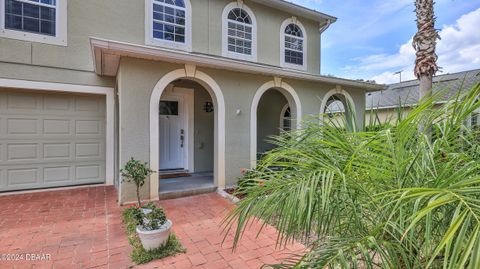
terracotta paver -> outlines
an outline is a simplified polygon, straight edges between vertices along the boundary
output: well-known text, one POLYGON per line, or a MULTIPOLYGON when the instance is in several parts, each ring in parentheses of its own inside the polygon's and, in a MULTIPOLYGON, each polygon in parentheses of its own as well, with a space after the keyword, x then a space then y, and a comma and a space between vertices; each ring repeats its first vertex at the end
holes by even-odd
POLYGON ((121 209, 117 204, 117 193, 114 187, 98 186, 67 190, 50 191, 26 194, 0 196, 0 254, 20 254, 16 258, 25 259, 21 261, 10 261, 0 260, 0 268, 125 268, 131 263, 129 255, 131 249, 126 238, 121 219, 121 209), (27 254, 49 254, 52 259, 48 261, 37 261, 27 260, 27 254), (108 266, 112 263, 119 267, 108 266))
MULTIPOLYGON (((0 260, 0 268, 128 268, 133 266, 129 256, 131 251, 121 219, 122 208, 117 205, 117 193, 114 187, 97 186, 68 190, 63 190, 14 195, 0 196, 0 254, 23 254, 23 260, 11 261, 0 260), (26 254, 50 254, 51 259, 46 261, 32 261, 26 254)), ((167 215, 174 223, 173 229, 179 239, 187 249, 187 253, 155 261, 134 268, 258 268, 265 263, 274 263, 294 252, 298 253, 304 250, 303 245, 297 243, 291 244, 284 250, 275 249, 276 230, 269 226, 257 237, 258 228, 262 225, 256 222, 246 231, 235 252, 232 252, 232 241, 233 237, 230 233, 223 244, 224 235, 220 223, 233 204, 214 193, 177 199, 160 201, 159 204, 165 208, 167 215)))

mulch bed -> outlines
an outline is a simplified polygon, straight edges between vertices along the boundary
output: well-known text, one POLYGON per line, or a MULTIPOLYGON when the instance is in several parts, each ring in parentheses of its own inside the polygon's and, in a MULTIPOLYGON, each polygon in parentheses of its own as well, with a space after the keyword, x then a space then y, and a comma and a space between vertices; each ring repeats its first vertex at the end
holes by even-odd
POLYGON ((224 189, 228 194, 232 195, 241 200, 245 198, 247 196, 244 194, 239 194, 235 192, 237 192, 237 188, 228 188, 224 189))

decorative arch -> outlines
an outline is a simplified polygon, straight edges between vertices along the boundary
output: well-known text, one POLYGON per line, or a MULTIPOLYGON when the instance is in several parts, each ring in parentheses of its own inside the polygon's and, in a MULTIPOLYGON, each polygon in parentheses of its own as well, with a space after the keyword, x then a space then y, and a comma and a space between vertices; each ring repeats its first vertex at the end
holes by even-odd
MULTIPOLYGON (((150 169, 154 171, 159 171, 159 105, 162 94, 168 85, 175 80, 183 78, 192 80, 200 84, 208 91, 211 96, 215 106, 214 149, 214 182, 219 187, 225 187, 225 103, 223 94, 219 86, 214 79, 205 73, 197 70, 195 66, 186 65, 184 69, 177 69, 165 75, 158 81, 153 90, 150 99, 150 110, 149 114, 150 130, 150 169)), ((159 185, 158 175, 155 174, 150 176, 150 198, 158 201, 159 197, 158 191, 159 185)))
POLYGON ((280 28, 280 66, 284 67, 302 70, 307 70, 307 64, 308 56, 307 58, 308 50, 308 38, 307 34, 306 29, 300 21, 295 17, 285 19, 280 28), (303 36, 303 65, 296 65, 285 62, 285 31, 286 27, 291 24, 295 24, 301 29, 303 36))
POLYGON ((296 126, 298 130, 300 127, 300 123, 302 119, 302 106, 299 97, 294 88, 285 82, 283 82, 279 77, 274 80, 267 82, 258 88, 256 92, 252 101, 251 109, 250 114, 250 160, 252 168, 256 166, 257 156, 257 111, 260 100, 264 93, 270 89, 275 89, 279 91, 284 95, 288 102, 290 106, 292 114, 296 121, 292 127, 296 126))
POLYGON ((243 60, 247 60, 257 62, 257 21, 254 13, 246 4, 239 0, 240 1, 235 1, 228 4, 224 7, 222 14, 222 56, 227 57, 235 58, 243 60), (240 8, 246 11, 250 17, 252 21, 252 55, 244 55, 231 52, 228 51, 228 40, 227 36, 228 30, 228 15, 230 11, 235 8, 240 8))
POLYGON ((347 111, 347 106, 350 110, 350 114, 351 113, 356 116, 356 110, 354 101, 350 94, 340 86, 336 86, 336 88, 332 89, 326 93, 321 103, 319 117, 320 123, 322 123, 324 119, 324 116, 326 108, 327 108, 329 99, 333 96, 337 95, 341 95, 345 96, 346 101, 351 105, 345 104, 344 105, 347 111))

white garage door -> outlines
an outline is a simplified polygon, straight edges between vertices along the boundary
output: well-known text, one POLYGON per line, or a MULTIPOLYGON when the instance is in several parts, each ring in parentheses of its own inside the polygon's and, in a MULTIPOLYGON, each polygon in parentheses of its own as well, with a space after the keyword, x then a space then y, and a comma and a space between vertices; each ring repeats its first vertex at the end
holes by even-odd
POLYGON ((0 191, 6 191, 76 185, 105 182, 105 97, 93 95, 78 95, 41 92, 43 93, 0 89, 0 191))

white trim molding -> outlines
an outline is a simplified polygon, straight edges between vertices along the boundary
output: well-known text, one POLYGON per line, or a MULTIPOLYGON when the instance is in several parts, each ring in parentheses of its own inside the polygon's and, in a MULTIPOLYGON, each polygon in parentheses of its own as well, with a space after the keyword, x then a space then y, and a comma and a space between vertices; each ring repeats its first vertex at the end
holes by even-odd
MULTIPOLYGON (((195 72, 192 72, 192 66, 187 66, 184 68, 175 70, 163 76, 156 84, 152 92, 150 100, 150 110, 149 114, 150 130, 150 169, 154 171, 159 171, 159 107, 160 99, 162 94, 170 83, 178 79, 183 78, 190 79, 202 85, 210 94, 215 105, 215 130, 214 139, 215 143, 214 150, 214 181, 217 187, 221 188, 225 187, 225 103, 223 94, 219 86, 214 79, 205 73, 193 68, 195 72)), ((159 200, 159 183, 158 174, 154 174, 150 176, 150 200, 159 200)))
POLYGON ((299 70, 306 71, 308 66, 307 64, 308 56, 307 58, 308 50, 308 39, 306 30, 302 23, 296 18, 292 17, 287 19, 281 24, 280 31, 280 66, 286 68, 295 69, 299 70), (294 24, 298 26, 302 32, 303 38, 302 37, 303 43, 303 65, 298 65, 285 62, 285 29, 289 24, 294 24))
MULTIPOLYGON (((55 31, 55 36, 52 36, 34 33, 18 30, 6 29, 5 24, 5 0, 0 0, 0 37, 1 37, 19 40, 35 42, 63 46, 67 46, 68 42, 67 38, 68 24, 68 5, 67 0, 56 0, 55 31)), ((32 4, 42 5, 44 4, 34 2, 32 4)), ((18 0, 21 2, 28 2, 24 1, 18 0)))
MULTIPOLYGON (((183 50, 188 52, 192 52, 192 8, 190 0, 183 0, 185 4, 185 41, 183 44, 178 42, 154 38, 153 33, 153 5, 155 2, 155 0, 145 0, 145 44, 147 45, 165 47, 167 48, 183 50)), ((159 5, 166 4, 160 2, 155 3, 159 5)))
POLYGON ((255 62, 257 61, 257 21, 254 12, 242 1, 235 1, 226 5, 223 11, 222 16, 222 56, 226 57, 255 62), (252 40, 251 55, 244 54, 232 52, 228 51, 228 15, 233 8, 240 8, 247 12, 250 17, 252 21, 252 40))
POLYGON ((55 92, 78 93, 82 93, 102 95, 106 96, 106 145, 105 143, 106 151, 106 185, 113 185, 115 172, 114 169, 114 144, 115 140, 114 131, 114 115, 115 111, 114 89, 109 87, 92 86, 46 82, 22 80, 10 79, 0 79, 0 87, 4 88, 21 89, 25 89, 35 91, 48 91, 55 92))
POLYGON ((353 113, 356 117, 356 112, 355 103, 353 99, 349 93, 340 86, 338 85, 337 84, 336 88, 332 89, 326 93, 322 100, 320 108, 319 118, 321 123, 323 122, 325 111, 327 107, 327 103, 330 97, 334 96, 339 94, 344 96, 345 97, 347 102, 351 104, 348 106, 348 104, 344 104, 347 111, 347 106, 351 107, 352 111, 350 112, 353 113))
POLYGON ((128 57, 158 61, 163 61, 169 63, 186 63, 200 67, 207 67, 217 69, 222 69, 251 74, 282 77, 291 79, 342 85, 357 88, 363 91, 374 91, 387 89, 385 85, 382 85, 333 77, 329 77, 297 70, 287 69, 275 66, 270 66, 252 62, 226 58, 218 56, 197 54, 163 48, 147 46, 111 40, 90 37, 90 41, 94 64, 95 71, 98 75, 107 76, 117 76, 120 57, 128 57))
POLYGON ((267 82, 258 88, 256 92, 252 101, 250 115, 250 163, 252 168, 256 167, 257 159, 257 115, 258 105, 263 94, 270 89, 274 89, 277 90, 283 94, 287 100, 291 110, 292 115, 292 119, 296 119, 294 123, 292 120, 292 128, 300 129, 301 125, 302 115, 302 106, 299 97, 294 88, 285 82, 275 79, 274 80, 267 82))

